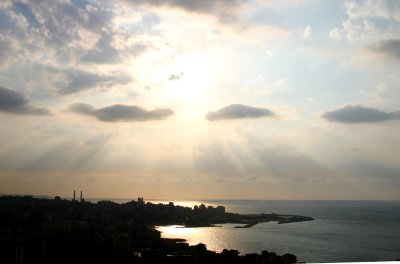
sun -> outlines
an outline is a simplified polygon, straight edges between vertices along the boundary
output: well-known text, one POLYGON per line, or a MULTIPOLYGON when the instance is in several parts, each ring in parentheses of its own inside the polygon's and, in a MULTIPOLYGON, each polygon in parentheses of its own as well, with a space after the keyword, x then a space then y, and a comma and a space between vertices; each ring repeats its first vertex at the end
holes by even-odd
POLYGON ((193 52, 188 54, 176 56, 171 62, 163 64, 155 65, 149 81, 157 87, 154 91, 153 95, 163 101, 171 104, 177 108, 181 109, 183 114, 193 116, 200 113, 202 115, 212 106, 213 98, 212 94, 218 87, 218 71, 220 71, 220 67, 211 53, 204 52, 193 52))
POLYGON ((164 96, 175 100, 185 104, 193 104, 197 105, 206 104, 209 100, 209 92, 216 87, 216 78, 212 61, 206 54, 200 53, 190 53, 192 54, 178 56, 173 62, 160 68, 154 72, 153 79, 158 82, 162 82, 165 90, 164 96))
POLYGON ((197 120, 203 120, 206 113, 218 105, 216 96, 221 86, 221 78, 226 78, 229 74, 229 65, 224 65, 223 57, 224 52, 217 49, 205 49, 203 50, 193 50, 180 53, 176 53, 172 51, 158 50, 151 51, 144 56, 131 61, 127 69, 134 77, 137 84, 135 87, 138 95, 136 100, 142 104, 150 105, 154 107, 162 106, 171 108, 177 113, 174 118, 194 122, 197 120))
POLYGON ((177 97, 187 101, 191 103, 200 102, 206 101, 210 90, 214 88, 216 84, 216 80, 213 69, 212 61, 204 55, 197 53, 183 57, 181 62, 183 70, 181 76, 180 83, 173 88, 172 94, 177 97))

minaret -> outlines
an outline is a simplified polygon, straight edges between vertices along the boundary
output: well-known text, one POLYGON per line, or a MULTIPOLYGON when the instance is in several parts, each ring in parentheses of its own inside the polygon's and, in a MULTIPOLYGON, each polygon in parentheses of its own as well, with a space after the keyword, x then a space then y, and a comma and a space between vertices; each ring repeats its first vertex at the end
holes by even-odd
POLYGON ((80 193, 80 202, 82 202, 82 190, 80 193))
POLYGON ((76 194, 74 189, 73 196, 73 200, 74 202, 76 198, 76 194))

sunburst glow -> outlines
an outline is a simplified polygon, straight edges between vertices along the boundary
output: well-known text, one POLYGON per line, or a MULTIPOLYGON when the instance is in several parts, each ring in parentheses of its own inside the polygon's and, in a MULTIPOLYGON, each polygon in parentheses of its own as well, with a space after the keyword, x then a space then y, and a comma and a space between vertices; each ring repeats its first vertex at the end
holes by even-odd
POLYGON ((95 197, 125 198, 139 195, 155 199, 338 199, 399 199, 399 140, 399 76, 400 21, 392 11, 400 8, 396 1, 347 0, 345 4, 340 1, 240 1, 223 0, 219 1, 85 1, 16 1, 0 1, 0 173, 0 193, 24 193, 56 195, 69 195, 72 188, 85 189, 95 197))

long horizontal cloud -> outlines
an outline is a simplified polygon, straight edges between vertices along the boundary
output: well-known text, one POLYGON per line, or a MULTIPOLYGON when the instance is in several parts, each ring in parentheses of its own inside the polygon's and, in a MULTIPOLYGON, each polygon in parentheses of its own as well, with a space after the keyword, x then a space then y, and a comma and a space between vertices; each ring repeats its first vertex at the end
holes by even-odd
POLYGON ((257 118, 274 116, 275 114, 271 111, 269 109, 263 108, 254 107, 240 104, 231 104, 216 111, 212 111, 207 113, 206 118, 211 121, 234 119, 257 118))
POLYGON ((88 104, 80 103, 69 105, 69 109, 74 112, 84 115, 92 116, 96 118, 101 121, 110 122, 133 121, 161 120, 173 115, 174 113, 171 109, 167 108, 157 108, 153 110, 146 110, 138 106, 130 106, 118 104, 113 105, 106 107, 96 109, 92 106, 88 104))
POLYGON ((400 59, 400 40, 398 39, 391 39, 387 40, 383 40, 372 44, 368 46, 367 47, 368 50, 379 53, 383 54, 383 55, 391 57, 391 58, 400 59))
POLYGON ((135 4, 140 4, 156 6, 163 6, 177 8, 190 12, 199 13, 218 15, 221 19, 224 16, 232 16, 235 11, 244 3, 249 2, 246 0, 185 0, 165 0, 161 1, 157 0, 131 0, 129 1, 135 4))
POLYGON ((2 112, 19 115, 49 115, 50 111, 45 108, 35 106, 31 105, 30 101, 23 94, 7 88, 0 87, 0 111, 2 112))
POLYGON ((323 113, 322 117, 327 120, 332 122, 351 123, 376 123, 391 120, 400 120, 400 111, 394 112, 387 112, 381 111, 377 109, 359 106, 345 106, 343 108, 323 113))

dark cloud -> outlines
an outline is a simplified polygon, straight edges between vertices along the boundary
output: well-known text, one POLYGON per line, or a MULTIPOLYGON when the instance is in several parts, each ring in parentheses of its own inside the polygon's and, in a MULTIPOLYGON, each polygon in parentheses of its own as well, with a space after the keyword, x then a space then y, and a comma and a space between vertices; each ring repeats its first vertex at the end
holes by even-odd
POLYGON ((276 115, 271 111, 268 109, 264 108, 260 108, 239 104, 232 104, 230 105, 222 108, 216 111, 207 113, 206 118, 207 119, 211 121, 234 119, 257 118, 264 117, 268 117, 276 115))
POLYGON ((79 31, 83 28, 91 31, 100 33, 103 28, 110 28, 110 23, 114 15, 111 8, 113 4, 106 1, 99 2, 91 1, 84 6, 80 7, 73 4, 67 4, 56 1, 45 1, 45 4, 41 1, 30 1, 29 3, 34 12, 43 20, 42 26, 50 30, 50 36, 51 41, 57 43, 60 41, 64 41, 70 43, 81 38, 79 31))
MULTIPOLYGON (((42 1, 24 1, 25 3, 14 1, 11 11, 3 14, 11 22, 12 30, 8 29, 2 31, 16 39, 21 43, 24 43, 23 47, 26 52, 37 53, 41 51, 58 54, 54 57, 61 63, 76 61, 77 57, 81 58, 83 55, 82 61, 86 62, 103 64, 106 63, 115 63, 128 53, 127 49, 123 55, 113 46, 113 38, 116 36, 120 37, 128 32, 114 29, 112 21, 114 16, 113 7, 115 3, 107 1, 98 2, 94 1, 87 2, 83 1, 75 1, 72 3, 68 3, 61 1, 42 1), (26 29, 17 26, 17 21, 10 15, 14 13, 25 18, 28 27, 26 29), (92 42, 93 36, 100 36, 98 42, 92 47, 88 48, 87 44, 92 42)), ((3 17, 0 22, 5 22, 3 17)), ((1 30, 4 23, 0 27, 0 33, 1 30)))
POLYGON ((77 103, 69 106, 69 109, 74 112, 85 115, 96 117, 98 120, 108 122, 135 121, 161 120, 173 115, 174 113, 171 109, 167 108, 157 108, 153 110, 146 110, 138 106, 129 106, 118 104, 96 109, 92 106, 87 104, 81 103, 77 103))
POLYGON ((77 113, 85 115, 91 115, 95 116, 96 109, 92 106, 88 104, 82 103, 74 103, 76 104, 71 104, 69 107, 70 110, 77 113))
POLYGON ((100 38, 97 42, 93 49, 89 50, 82 58, 83 62, 99 64, 112 64, 120 62, 121 60, 120 52, 114 47, 112 45, 113 39, 113 35, 107 32, 106 32, 102 34, 100 38))
POLYGON ((331 111, 326 112, 321 116, 325 119, 332 122, 351 123, 376 123, 391 120, 396 120, 400 119, 400 112, 385 112, 372 108, 365 107, 359 106, 346 106, 343 108, 331 111))
POLYGON ((117 64, 122 62, 129 57, 136 57, 144 53, 151 48, 153 48, 152 44, 150 43, 139 42, 134 44, 122 46, 117 48, 113 45, 114 37, 118 37, 125 40, 127 36, 121 33, 117 33, 112 31, 102 31, 101 36, 95 45, 90 49, 81 57, 81 61, 85 63, 100 64, 117 64))
POLYGON ((96 73, 92 73, 87 71, 78 71, 72 70, 66 72, 67 76, 70 82, 59 91, 62 94, 70 94, 98 87, 111 87, 115 85, 123 85, 128 83, 133 80, 129 75, 120 73, 115 74, 111 75, 101 75, 96 73))
POLYGON ((235 12, 242 4, 247 2, 247 0, 162 0, 164 1, 156 0, 130 0, 131 3, 138 4, 157 6, 178 8, 190 12, 198 13, 211 14, 216 15, 222 19, 228 17, 233 17, 235 12))
POLYGON ((382 40, 378 42, 372 44, 367 47, 369 50, 374 52, 381 53, 392 58, 399 59, 400 59, 400 40, 396 39, 390 39, 388 40, 382 40))
POLYGON ((7 113, 21 115, 49 115, 50 111, 45 108, 38 107, 31 105, 28 99, 22 94, 18 92, 6 88, 0 87, 0 111, 7 113))

